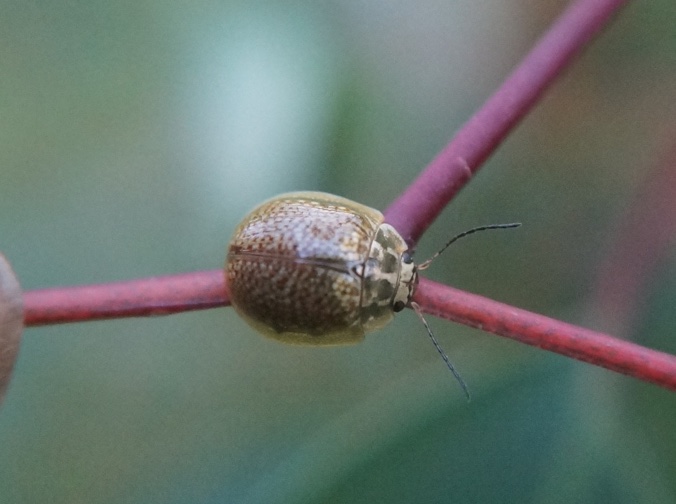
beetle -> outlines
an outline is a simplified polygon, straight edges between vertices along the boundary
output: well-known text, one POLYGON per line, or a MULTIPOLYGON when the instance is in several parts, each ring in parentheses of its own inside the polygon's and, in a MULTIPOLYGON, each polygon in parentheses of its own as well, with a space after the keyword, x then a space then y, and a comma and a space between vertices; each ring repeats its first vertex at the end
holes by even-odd
POLYGON ((435 346, 450 369, 467 392, 466 386, 434 337, 419 308, 412 300, 418 281, 418 271, 425 268, 444 250, 458 238, 485 229, 515 227, 520 224, 502 224, 478 227, 457 235, 430 259, 417 266, 405 241, 392 226, 384 222, 384 215, 377 210, 342 197, 320 192, 294 192, 277 196, 262 203, 246 216, 237 227, 229 244, 225 268, 231 303, 240 316, 251 326, 262 334, 285 343, 315 345, 334 345, 356 343, 362 340, 366 333, 382 328, 391 321, 395 313, 410 305, 424 323, 435 346))
POLYGON ((363 339, 365 334, 381 328, 409 303, 417 281, 417 272, 405 241, 393 227, 384 223, 384 217, 379 211, 341 197, 318 192, 296 192, 281 195, 266 201, 253 210, 236 229, 229 246, 226 270, 232 305, 247 322, 261 333, 286 343, 325 345, 355 343, 363 339))

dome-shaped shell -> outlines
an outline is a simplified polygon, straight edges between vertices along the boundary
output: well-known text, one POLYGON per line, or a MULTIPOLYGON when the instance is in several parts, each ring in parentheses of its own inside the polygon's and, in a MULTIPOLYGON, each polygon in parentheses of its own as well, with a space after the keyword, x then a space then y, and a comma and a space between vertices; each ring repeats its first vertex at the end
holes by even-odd
POLYGON ((404 268, 406 285, 400 282, 402 258, 407 245, 391 226, 383 223, 383 215, 376 210, 341 197, 315 192, 301 192, 282 195, 264 202, 250 213, 237 228, 230 243, 226 265, 226 272, 232 304, 240 315, 252 326, 266 335, 288 343, 323 344, 337 344, 357 342, 363 338, 365 332, 382 327, 393 317, 393 301, 404 296, 407 303, 413 287, 414 266, 404 268))

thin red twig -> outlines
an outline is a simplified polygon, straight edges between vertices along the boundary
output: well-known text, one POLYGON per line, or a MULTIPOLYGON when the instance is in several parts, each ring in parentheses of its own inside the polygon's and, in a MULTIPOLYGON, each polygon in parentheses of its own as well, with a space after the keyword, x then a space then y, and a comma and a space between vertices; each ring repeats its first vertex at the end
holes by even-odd
POLYGON ((671 390, 676 390, 676 356, 656 351, 594 331, 552 319, 456 289, 422 278, 414 298, 424 312, 554 352, 650 382, 671 390))
POLYGON ((33 326, 128 317, 136 317, 164 315, 186 311, 205 309, 229 305, 229 297, 226 289, 223 270, 212 270, 171 276, 155 277, 115 283, 37 290, 24 292, 24 325, 33 326))
MULTIPOLYGON (((414 298, 425 313, 473 327, 638 378, 676 391, 676 357, 653 350, 600 333, 562 322, 440 284, 423 278, 414 298)), ((109 284, 31 291, 24 294, 25 325, 29 326, 135 316, 154 316, 228 305, 227 292, 222 269, 183 275, 160 277, 109 284), (191 300, 186 308, 186 299, 191 300)))
POLYGON ((628 0, 578 0, 570 5, 499 88, 461 129, 453 139, 404 192, 385 211, 386 220, 395 227, 411 246, 415 245, 424 232, 454 196, 470 179, 516 125, 538 101, 544 92, 569 65, 572 59, 582 51, 590 40, 606 26, 613 14, 626 4, 628 0))

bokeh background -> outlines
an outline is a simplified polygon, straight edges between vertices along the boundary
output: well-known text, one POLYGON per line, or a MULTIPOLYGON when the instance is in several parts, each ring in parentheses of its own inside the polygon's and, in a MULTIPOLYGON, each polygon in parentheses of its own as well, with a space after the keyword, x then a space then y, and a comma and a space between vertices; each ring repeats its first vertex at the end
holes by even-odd
MULTIPOLYGON (((315 189, 336 193, 378 208, 386 207, 503 79, 568 2, 551 0, 292 1, 135 1, 33 2, 0 1, 0 242, 25 289, 120 280, 221 267, 230 234, 241 217, 260 200, 288 190, 315 189)), ((676 502, 676 395, 656 387, 474 330, 433 319, 432 327, 470 386, 474 398, 468 405, 414 315, 408 311, 360 345, 342 348, 295 348, 264 339, 245 326, 229 308, 160 318, 109 321, 26 330, 12 385, 0 412, 0 500, 4 503, 73 503, 560 502, 676 502)), ((626 303, 621 311, 599 284, 609 257, 629 241, 637 252, 662 228, 649 219, 637 220, 649 238, 638 240, 626 215, 651 205, 651 190, 645 190, 676 140, 676 2, 657 0, 633 3, 553 89, 425 235, 417 254, 425 259, 451 235, 475 225, 518 220, 525 224, 519 231, 488 233, 458 243, 427 271, 432 279, 676 354, 676 252, 668 238, 636 288, 617 289, 626 303)), ((619 270, 634 271, 631 252, 619 270)))

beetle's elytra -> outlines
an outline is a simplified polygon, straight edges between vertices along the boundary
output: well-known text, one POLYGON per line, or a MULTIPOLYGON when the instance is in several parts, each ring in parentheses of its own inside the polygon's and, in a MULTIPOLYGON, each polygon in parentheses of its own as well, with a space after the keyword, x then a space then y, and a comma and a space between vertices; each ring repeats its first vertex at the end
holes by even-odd
POLYGON ((317 192, 297 192, 280 195, 263 203, 246 216, 237 228, 230 243, 226 263, 226 272, 232 304, 238 313, 254 328, 266 335, 287 343, 320 345, 354 343, 363 339, 365 333, 381 328, 393 318, 393 313, 402 309, 409 303, 417 282, 417 272, 403 239, 392 226, 384 223, 384 217, 379 211, 338 196, 317 192))

